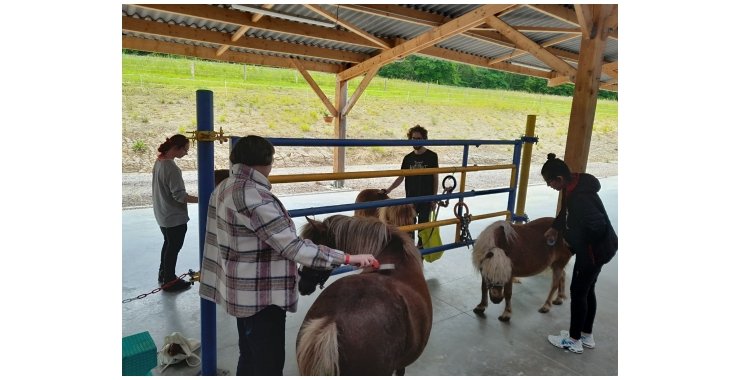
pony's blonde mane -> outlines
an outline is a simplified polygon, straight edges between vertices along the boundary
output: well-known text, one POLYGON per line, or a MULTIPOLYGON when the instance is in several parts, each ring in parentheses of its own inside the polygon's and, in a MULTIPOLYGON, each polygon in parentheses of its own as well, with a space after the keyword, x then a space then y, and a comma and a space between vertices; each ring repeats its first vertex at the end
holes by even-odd
POLYGON ((402 232, 393 226, 387 225, 377 218, 361 217, 351 217, 343 215, 333 215, 324 220, 324 224, 334 238, 336 244, 335 248, 353 254, 370 254, 377 256, 390 243, 391 239, 395 236, 403 241, 403 249, 406 256, 413 257, 418 257, 418 250, 415 254, 415 247, 412 241, 402 232))
POLYGON ((387 224, 398 226, 402 226, 414 224, 416 212, 412 204, 408 204, 402 205, 383 207, 379 209, 379 219, 387 224))
POLYGON ((518 235, 509 222, 503 221, 497 221, 487 227, 483 230, 474 244, 472 257, 473 265, 481 274, 494 283, 498 283, 507 282, 511 276, 512 264, 510 260, 502 249, 496 245, 495 232, 497 228, 503 228, 505 238, 510 244, 518 240, 518 235), (489 253, 492 253, 492 257, 488 257, 489 253))
POLYGON ((501 248, 492 248, 493 257, 484 259, 480 264, 480 269, 481 273, 485 278, 489 279, 491 283, 499 285, 506 283, 511 279, 512 267, 512 262, 501 248))

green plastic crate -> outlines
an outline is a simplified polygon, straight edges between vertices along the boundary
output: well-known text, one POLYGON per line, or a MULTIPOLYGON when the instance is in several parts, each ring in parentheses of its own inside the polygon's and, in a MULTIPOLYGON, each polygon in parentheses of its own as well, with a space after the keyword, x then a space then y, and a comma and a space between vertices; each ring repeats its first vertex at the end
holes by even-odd
POLYGON ((156 346, 149 332, 145 331, 140 333, 128 336, 122 339, 122 375, 127 376, 134 376, 151 375, 150 370, 157 365, 157 351, 156 346))

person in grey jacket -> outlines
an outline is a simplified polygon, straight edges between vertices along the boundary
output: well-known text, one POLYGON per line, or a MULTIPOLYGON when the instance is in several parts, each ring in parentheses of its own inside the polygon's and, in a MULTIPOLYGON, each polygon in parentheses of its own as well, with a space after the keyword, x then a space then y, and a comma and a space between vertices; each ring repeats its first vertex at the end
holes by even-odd
POLYGON ((181 158, 187 155, 190 145, 189 140, 183 135, 177 134, 169 138, 159 146, 158 151, 160 152, 154 165, 152 183, 153 211, 157 222, 164 237, 164 241, 161 251, 158 281, 164 291, 178 291, 190 288, 190 283, 178 278, 175 273, 175 269, 179 252, 183 246, 189 219, 187 207, 187 203, 198 203, 198 197, 190 195, 186 192, 181 170, 174 161, 175 158, 181 158))

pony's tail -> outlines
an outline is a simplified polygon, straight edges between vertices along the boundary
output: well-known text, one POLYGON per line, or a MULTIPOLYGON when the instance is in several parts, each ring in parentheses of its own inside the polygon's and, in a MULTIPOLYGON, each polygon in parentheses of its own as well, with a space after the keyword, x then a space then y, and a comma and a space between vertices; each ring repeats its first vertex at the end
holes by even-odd
POLYGON ((329 317, 323 317, 323 318, 306 321, 302 326, 299 332, 296 352, 299 374, 302 376, 334 376, 339 375, 339 354, 337 336, 337 328, 335 322, 329 322, 329 317))

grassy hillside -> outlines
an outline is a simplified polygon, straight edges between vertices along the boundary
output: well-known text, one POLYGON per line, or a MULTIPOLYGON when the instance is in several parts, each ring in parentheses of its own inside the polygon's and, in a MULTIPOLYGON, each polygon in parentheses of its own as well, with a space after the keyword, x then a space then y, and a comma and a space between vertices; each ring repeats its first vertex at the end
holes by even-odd
MULTIPOLYGON (((158 145, 169 135, 196 130, 195 91, 199 89, 214 91, 214 120, 216 129, 221 128, 229 135, 257 134, 267 137, 333 137, 333 125, 323 122, 324 106, 297 71, 264 67, 197 61, 187 59, 129 55, 123 54, 122 133, 122 172, 150 172, 158 145)), ((431 139, 515 139, 523 133, 527 114, 537 114, 536 134, 541 138, 534 150, 534 163, 543 161, 547 152, 563 155, 571 105, 571 98, 527 93, 442 86, 376 77, 349 114, 347 124, 347 138, 404 139, 406 130, 417 123, 429 129, 431 139)), ((617 101, 600 100, 597 106, 589 162, 613 162, 617 160, 617 101)), ((318 166, 331 165, 331 148, 278 148, 277 157, 281 166, 318 166)), ((409 148, 372 147, 368 148, 348 148, 347 165, 398 163, 409 148)), ((471 148, 471 163, 485 164, 510 160, 510 148, 502 147, 471 148)), ((334 75, 312 72, 314 78, 329 98, 334 99, 334 75)), ((458 164, 462 153, 459 148, 437 148, 442 163, 458 164)), ((227 167, 228 147, 216 148, 216 166, 227 167)), ((184 170, 195 169, 195 154, 180 161, 184 170)), ((348 97, 360 83, 361 78, 350 82, 348 97)))

